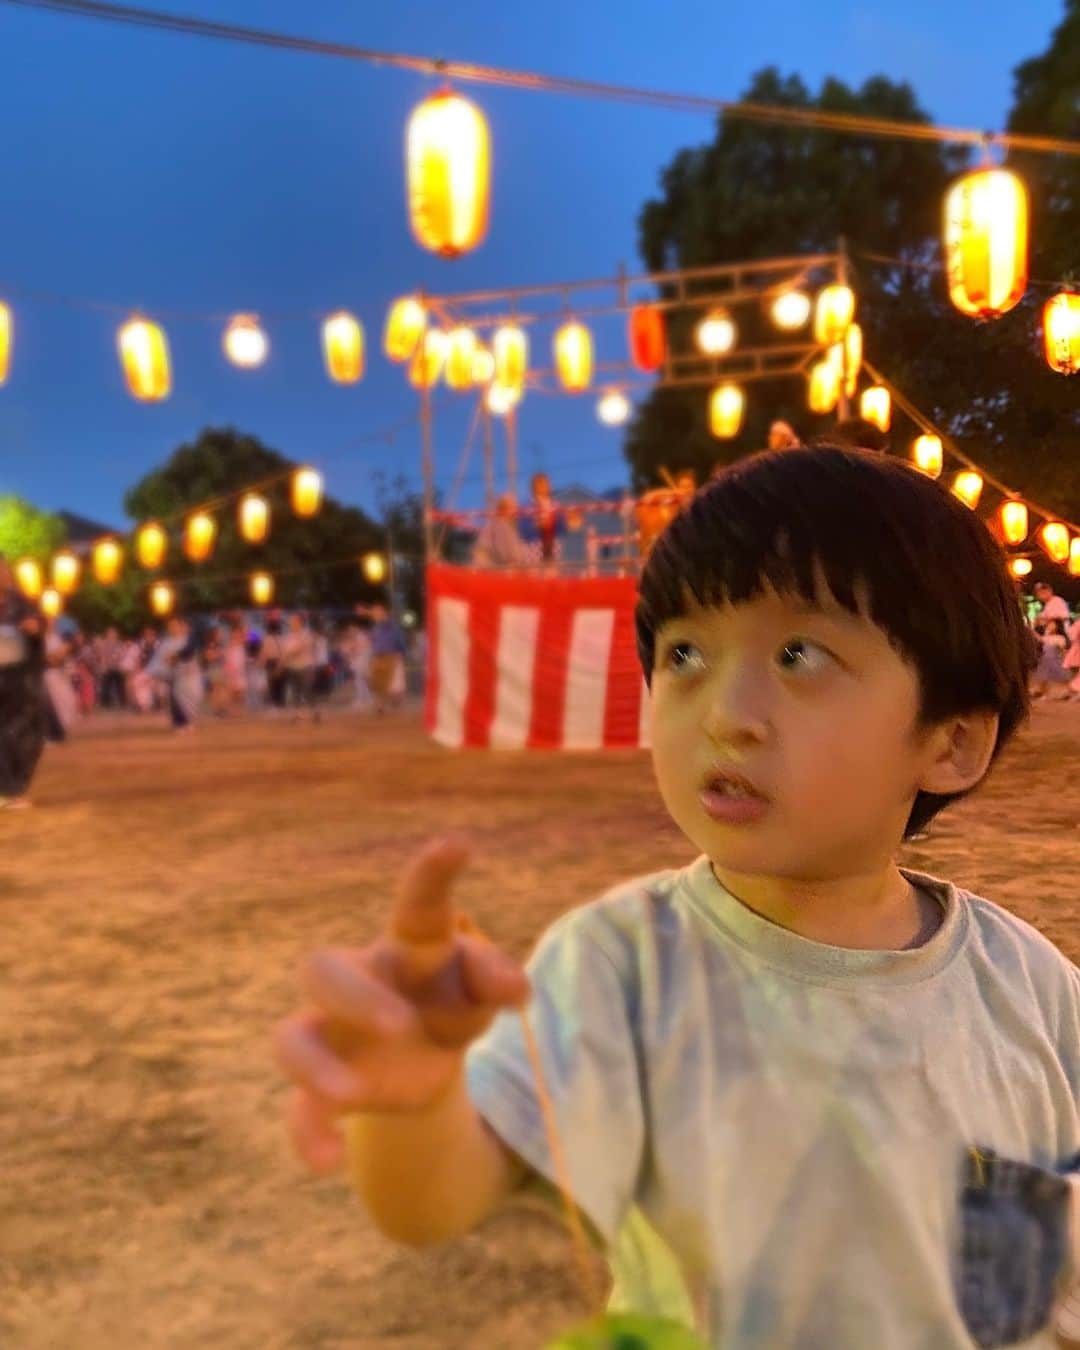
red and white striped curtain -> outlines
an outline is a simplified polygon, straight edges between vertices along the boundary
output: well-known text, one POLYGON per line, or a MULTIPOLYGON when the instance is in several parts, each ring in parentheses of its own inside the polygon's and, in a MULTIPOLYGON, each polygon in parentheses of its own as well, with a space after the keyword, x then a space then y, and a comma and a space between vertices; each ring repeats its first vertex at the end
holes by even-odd
POLYGON ((635 580, 631 578, 564 578, 522 573, 491 573, 435 564, 427 569, 428 620, 427 729, 436 741, 451 748, 536 749, 594 749, 648 746, 648 697, 637 656, 634 635, 635 580))

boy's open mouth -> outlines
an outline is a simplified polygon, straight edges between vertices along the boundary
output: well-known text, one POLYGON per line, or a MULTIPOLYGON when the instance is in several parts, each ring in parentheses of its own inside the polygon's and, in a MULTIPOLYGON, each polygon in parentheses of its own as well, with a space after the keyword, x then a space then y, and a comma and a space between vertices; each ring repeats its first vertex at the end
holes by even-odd
POLYGON ((753 800, 768 802, 768 797, 755 786, 752 781, 740 774, 726 769, 713 769, 707 774, 702 786, 704 792, 717 794, 726 798, 753 800))

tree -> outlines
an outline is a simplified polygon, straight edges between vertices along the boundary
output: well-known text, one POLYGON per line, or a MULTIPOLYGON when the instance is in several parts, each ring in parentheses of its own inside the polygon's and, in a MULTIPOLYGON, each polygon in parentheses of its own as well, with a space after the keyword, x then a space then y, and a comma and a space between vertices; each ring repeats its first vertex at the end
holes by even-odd
POLYGON ((166 524, 170 537, 169 556, 160 573, 146 573, 131 556, 121 582, 110 588, 86 584, 72 605, 73 615, 92 628, 114 621, 129 629, 149 618, 146 601, 150 583, 159 576, 179 584, 183 609, 198 611, 248 606, 250 573, 267 570, 275 579, 275 605, 308 608, 349 605, 375 600, 379 591, 364 579, 358 561, 365 552, 385 548, 385 534, 364 512, 326 498, 317 517, 300 519, 291 512, 289 475, 295 464, 253 438, 229 429, 205 429, 194 443, 181 446, 162 467, 146 476, 125 495, 125 510, 135 522, 158 520, 166 524), (189 562, 181 550, 185 514, 210 502, 219 529, 212 558, 201 565, 189 562), (266 544, 250 546, 238 533, 236 496, 245 488, 257 488, 271 503, 271 529, 266 544))
MULTIPOLYGON (((661 197, 646 204, 639 219, 639 248, 650 270, 835 250, 840 236, 848 242, 869 360, 988 469, 1035 499, 1074 516, 1080 511, 1080 414, 1075 386, 1047 369, 1038 351, 1038 297, 1033 295, 1002 320, 979 325, 959 314, 949 302, 938 263, 942 199, 948 183, 966 165, 966 153, 937 144, 876 139, 721 119, 712 143, 678 153, 661 176, 661 197), (886 266, 867 255, 899 260, 886 266)), ((794 422, 806 438, 826 432, 833 420, 806 414, 804 386, 792 378, 749 385, 747 424, 735 442, 716 442, 705 427, 706 389, 659 388, 641 407, 627 437, 626 452, 637 488, 657 483, 660 468, 692 468, 703 478, 717 460, 730 460, 764 445, 766 425, 776 415, 794 422)), ((748 101, 854 113, 928 123, 909 85, 875 76, 856 90, 830 78, 815 99, 800 79, 769 69, 757 74, 744 97, 748 101)), ((1041 209, 1066 225, 1045 235, 1038 256, 1050 276, 1064 272, 1069 238, 1076 238, 1074 160, 1059 180, 1069 191, 1041 209)), ((1059 98, 1065 69, 1075 72, 1077 63, 1045 59, 1019 68, 1017 108, 1038 118, 1051 87, 1059 98)), ((764 312, 742 308, 737 316, 749 342, 769 332, 764 312)), ((675 346, 688 343, 691 314, 676 314, 672 329, 675 346)), ((893 445, 903 448, 918 430, 898 416, 893 429, 893 445)), ((1065 25, 1073 43, 1078 0, 1072 0, 1065 25)), ((1076 118, 1076 75, 1071 74, 1073 132, 1076 118)))
POLYGON ((13 561, 21 557, 32 557, 42 562, 62 543, 65 537, 64 523, 56 516, 38 509, 15 495, 0 496, 0 553, 13 561))

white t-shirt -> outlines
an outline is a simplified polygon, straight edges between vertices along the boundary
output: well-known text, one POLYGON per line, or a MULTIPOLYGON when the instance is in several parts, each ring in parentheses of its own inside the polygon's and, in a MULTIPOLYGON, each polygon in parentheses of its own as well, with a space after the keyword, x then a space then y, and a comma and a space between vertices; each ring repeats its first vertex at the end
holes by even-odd
POLYGON ((1070 619, 1070 613, 1068 603, 1062 596, 1053 595, 1043 605, 1039 613, 1039 618, 1045 620, 1060 619, 1067 623, 1070 619))
MULTIPOLYGON (((1080 972, 1035 930, 996 906, 928 877, 905 875, 943 906, 943 924, 924 947, 902 952, 840 949, 808 941, 758 916, 724 891, 703 857, 686 869, 640 879, 562 917, 542 938, 529 966, 535 992, 530 1008, 578 1204, 607 1248, 615 1279, 612 1307, 677 1316, 726 1350, 970 1350, 976 1343, 961 1308, 961 1284, 973 1318, 988 1317, 997 1286, 963 1254, 989 1245, 1013 1270, 1026 1246, 993 1216, 989 1235, 969 1228, 986 1172, 1000 1176, 990 1154, 1030 1166, 1020 1174, 1057 1194, 1057 1169, 1080 1165, 1080 972)), ((469 1094, 489 1124, 541 1179, 554 1175, 518 1013, 507 1012, 467 1052, 469 1094)), ((1062 1244, 1046 1280, 1057 1299, 1069 1281, 1071 1254, 1062 1244)), ((1030 1330, 1002 1344, 1051 1347, 1052 1332, 1030 1330)))

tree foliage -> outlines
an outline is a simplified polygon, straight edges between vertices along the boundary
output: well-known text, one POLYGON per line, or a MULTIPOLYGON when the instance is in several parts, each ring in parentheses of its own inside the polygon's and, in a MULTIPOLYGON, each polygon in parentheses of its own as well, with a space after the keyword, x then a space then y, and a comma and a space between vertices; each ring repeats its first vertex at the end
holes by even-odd
MULTIPOLYGON (((843 237, 850 252, 868 359, 988 469, 1037 501, 1074 517, 1080 513, 1080 385, 1050 371, 1041 357, 1039 309, 1047 294, 1033 288, 1018 309, 992 323, 977 324, 957 313, 948 300, 940 264, 941 200, 950 181, 966 164, 966 153, 934 143, 895 141, 721 119, 711 143, 679 152, 661 175, 661 195, 644 206, 639 219, 639 248, 650 270, 834 251, 843 237)), ((713 440, 707 427, 705 388, 659 388, 643 403, 628 434, 626 452, 637 487, 659 482, 661 469, 693 468, 701 480, 713 466, 764 446, 767 424, 776 416, 791 421, 806 439, 826 432, 834 419, 808 415, 802 381, 790 378, 748 384, 748 417, 741 436, 731 443, 713 440)), ((1070 0, 1069 11, 1047 54, 1018 68, 1012 126, 1080 136, 1080 0, 1070 0)), ((1015 165, 1032 182, 1033 276, 1054 279, 1076 266, 1080 221, 1080 160, 1027 157, 1015 165)), ((910 85, 875 76, 856 89, 829 78, 815 97, 799 78, 768 69, 756 75, 744 97, 748 101, 929 122, 910 85)), ((765 337, 769 331, 764 307, 742 306, 736 314, 742 343, 765 337)), ((904 450, 918 428, 898 416, 892 435, 894 447, 904 450)), ((688 343, 692 315, 676 314, 671 330, 674 344, 688 343)))
POLYGON ((64 541, 65 526, 58 517, 34 507, 16 495, 0 496, 0 553, 13 561, 25 556, 35 558, 42 562, 64 541))

